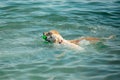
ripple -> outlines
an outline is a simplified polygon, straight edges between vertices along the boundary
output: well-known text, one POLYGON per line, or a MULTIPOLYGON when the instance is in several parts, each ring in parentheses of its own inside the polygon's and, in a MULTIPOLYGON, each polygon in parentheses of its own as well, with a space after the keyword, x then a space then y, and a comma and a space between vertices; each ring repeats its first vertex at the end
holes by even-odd
POLYGON ((60 80, 118 80, 119 78, 120 70, 119 65, 120 61, 119 57, 120 49, 119 41, 120 43, 119 28, 119 0, 111 0, 107 1, 103 0, 98 1, 96 0, 74 0, 76 1, 70 0, 43 0, 45 1, 39 0, 30 0, 24 1, 26 0, 16 1, 10 0, 4 1, 6 0, 1 0, 0 5, 0 79, 3 80, 60 80), (106 37, 112 35, 116 35, 116 38, 112 40, 102 41, 99 43, 85 46, 85 52, 78 51, 74 51, 66 48, 62 46, 62 47, 51 44, 45 44, 41 37, 42 33, 51 29, 55 29, 59 31, 65 39, 75 39, 82 36, 92 36, 101 38, 102 37, 106 37))

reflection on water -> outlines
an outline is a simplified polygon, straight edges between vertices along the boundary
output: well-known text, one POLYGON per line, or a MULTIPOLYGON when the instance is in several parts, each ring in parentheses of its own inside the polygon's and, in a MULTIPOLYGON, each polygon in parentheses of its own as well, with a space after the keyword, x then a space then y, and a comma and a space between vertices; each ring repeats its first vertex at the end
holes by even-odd
POLYGON ((16 0, 18 1, 12 0, 1 0, 0 5, 0 79, 3 80, 118 80, 120 73, 120 61, 119 57, 120 49, 120 30, 119 26, 120 22, 119 9, 120 1, 116 0, 111 0, 107 1, 101 0, 102 1, 94 0, 63 0, 65 1, 57 0, 53 0, 51 1, 47 0, 41 1, 43 0, 16 0), (77 38, 81 36, 106 37, 110 35, 116 35, 115 39, 98 43, 91 45, 84 46, 85 50, 84 52, 82 51, 73 50, 65 48, 51 44, 47 44, 41 39, 40 35, 45 31, 48 31, 52 29, 56 29, 62 34, 64 38, 69 39, 77 38))

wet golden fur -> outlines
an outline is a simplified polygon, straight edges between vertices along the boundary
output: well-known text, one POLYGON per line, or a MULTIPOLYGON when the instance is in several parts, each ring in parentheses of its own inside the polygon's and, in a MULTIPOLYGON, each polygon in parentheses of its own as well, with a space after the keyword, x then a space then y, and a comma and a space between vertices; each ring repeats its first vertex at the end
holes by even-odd
MULTIPOLYGON (((46 41, 59 44, 68 45, 73 48, 83 49, 84 48, 80 47, 80 44, 83 42, 81 41, 85 41, 84 40, 89 42, 90 43, 95 43, 100 41, 101 39, 100 38, 92 37, 80 37, 79 39, 67 40, 62 37, 59 32, 55 30, 52 30, 48 32, 45 32, 42 34, 47 36, 46 41)), ((111 36, 105 39, 110 39, 114 37, 112 36, 111 36)))
MULTIPOLYGON (((85 40, 90 41, 90 43, 98 42, 100 39, 99 38, 91 37, 80 37, 82 38, 71 40, 67 40, 68 42, 73 43, 78 45, 80 42, 80 41, 85 40)), ((56 37, 54 41, 52 42, 56 43, 59 43, 59 41, 64 40, 66 39, 62 39, 64 38, 59 34, 59 32, 55 30, 52 30, 48 32, 44 32, 44 35, 49 36, 54 35, 54 37, 56 37)), ((51 36, 51 38, 52 38, 52 37, 51 36)))

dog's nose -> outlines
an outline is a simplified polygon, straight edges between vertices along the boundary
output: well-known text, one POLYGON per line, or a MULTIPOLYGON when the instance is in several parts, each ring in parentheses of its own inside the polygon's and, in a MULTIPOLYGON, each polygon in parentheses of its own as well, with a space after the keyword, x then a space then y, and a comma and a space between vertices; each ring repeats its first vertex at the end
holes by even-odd
POLYGON ((43 35, 45 35, 45 32, 43 32, 43 35))

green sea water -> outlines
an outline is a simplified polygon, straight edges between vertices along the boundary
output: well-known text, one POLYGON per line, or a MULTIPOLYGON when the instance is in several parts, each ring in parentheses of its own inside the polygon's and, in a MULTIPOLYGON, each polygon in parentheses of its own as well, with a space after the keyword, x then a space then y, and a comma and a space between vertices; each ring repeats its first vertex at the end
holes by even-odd
POLYGON ((0 0, 0 80, 119 80, 120 78, 120 0, 0 0), (94 44, 83 46, 85 49, 85 51, 72 50, 68 48, 64 48, 63 46, 58 46, 51 44, 46 44, 41 37, 42 33, 46 31, 52 30, 53 29, 58 30, 65 39, 72 39, 84 36, 103 37, 107 37, 111 35, 117 36, 113 39, 94 44))

